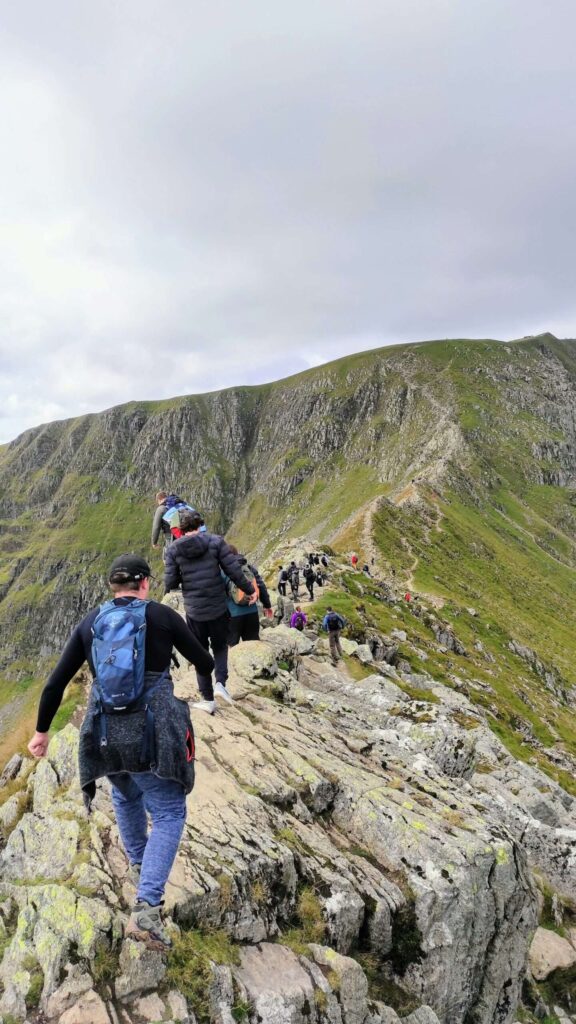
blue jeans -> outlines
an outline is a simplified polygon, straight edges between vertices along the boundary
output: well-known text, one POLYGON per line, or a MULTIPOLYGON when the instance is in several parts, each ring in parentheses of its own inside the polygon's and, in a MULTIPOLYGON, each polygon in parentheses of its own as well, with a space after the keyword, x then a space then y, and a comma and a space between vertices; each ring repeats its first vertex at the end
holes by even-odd
POLYGON ((167 881, 176 856, 186 817, 186 794, 182 785, 174 780, 162 779, 149 772, 137 773, 120 773, 109 777, 112 787, 112 800, 123 845, 131 864, 141 864, 141 870, 137 896, 138 902, 145 902, 156 907, 162 902, 167 881), (152 820, 152 828, 148 836, 147 812, 152 820))

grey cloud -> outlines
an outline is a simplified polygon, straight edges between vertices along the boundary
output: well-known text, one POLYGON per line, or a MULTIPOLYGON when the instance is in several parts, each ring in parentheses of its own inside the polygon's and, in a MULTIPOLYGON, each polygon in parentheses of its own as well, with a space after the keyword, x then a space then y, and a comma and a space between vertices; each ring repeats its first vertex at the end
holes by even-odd
POLYGON ((455 4, 450 0, 327 0, 278 6, 257 0, 242 6, 230 0, 79 4, 72 0, 24 0, 2 12, 0 117, 11 158, 0 167, 0 312, 3 371, 0 387, 0 437, 7 440, 22 428, 52 416, 70 415, 135 398, 149 398, 271 379, 354 349, 437 336, 515 336, 546 328, 572 335, 575 310, 572 251, 576 214, 573 190, 576 157, 572 126, 576 86, 572 49, 576 12, 566 0, 558 0, 552 12, 537 0, 487 0, 482 4, 455 4))

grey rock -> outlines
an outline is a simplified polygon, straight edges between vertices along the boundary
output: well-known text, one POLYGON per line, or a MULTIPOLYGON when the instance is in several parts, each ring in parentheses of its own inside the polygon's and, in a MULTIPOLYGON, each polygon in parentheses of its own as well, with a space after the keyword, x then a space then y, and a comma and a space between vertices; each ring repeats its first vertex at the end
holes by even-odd
POLYGON ((77 1003, 63 1013, 59 1020, 59 1024, 110 1024, 110 1017, 107 1011, 105 1003, 95 991, 91 990, 81 997, 77 1003))
POLYGON ((30 881, 39 879, 50 880, 58 880, 68 878, 73 868, 73 859, 77 850, 79 834, 79 827, 77 821, 60 819, 52 816, 39 817, 31 813, 26 813, 10 835, 2 857, 4 877, 8 879, 30 881))
POLYGON ((18 794, 13 794, 0 808, 0 825, 6 832, 10 830, 17 821, 21 813, 21 796, 18 794))
POLYGON ((354 652, 354 656, 364 664, 369 664, 373 662, 374 658, 371 650, 368 644, 360 644, 354 652))
POLYGON ((344 1024, 364 1024, 368 1009, 367 1003, 368 983, 365 974, 360 966, 355 960, 344 956, 329 948, 311 944, 309 948, 314 961, 320 966, 328 969, 337 979, 338 998, 342 1009, 342 1016, 344 1024))
POLYGON ((33 809, 36 814, 48 812, 52 809, 54 797, 59 787, 58 778, 50 762, 46 759, 41 759, 33 776, 33 809))
POLYGON ((302 1024, 305 1019, 303 1012, 306 1006, 314 1005, 314 987, 310 976, 292 951, 283 946, 264 943, 260 946, 243 948, 240 954, 240 965, 232 969, 235 980, 246 997, 254 1007, 255 1017, 270 1024, 302 1024))
POLYGON ((23 758, 21 754, 15 753, 6 764, 0 776, 0 788, 17 777, 23 762, 23 758))
POLYGON ((58 1020, 63 1013, 78 1001, 79 997, 92 989, 93 984, 91 976, 88 973, 72 972, 69 976, 47 1000, 45 1004, 45 1012, 48 1018, 54 1018, 58 1020))
POLYGON ((440 1024, 438 1017, 430 1007, 426 1006, 422 1006, 415 1010, 403 1019, 409 1024, 440 1024))
POLYGON ((165 959, 159 951, 149 950, 144 944, 128 939, 123 943, 119 961, 120 973, 115 983, 115 992, 118 999, 125 1001, 133 998, 137 995, 155 990, 166 974, 166 966, 165 959))

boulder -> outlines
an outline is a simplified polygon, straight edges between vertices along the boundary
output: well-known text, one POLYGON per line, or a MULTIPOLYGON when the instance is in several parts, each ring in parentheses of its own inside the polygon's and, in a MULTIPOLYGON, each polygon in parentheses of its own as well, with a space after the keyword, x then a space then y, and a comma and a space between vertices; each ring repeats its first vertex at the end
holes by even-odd
POLYGON ((68 724, 61 730, 55 733, 48 746, 47 757, 57 775, 60 786, 64 787, 70 785, 77 780, 78 749, 79 743, 79 731, 74 725, 68 724))
POLYGON ((576 964, 576 948, 566 939, 551 930, 538 927, 536 931, 530 948, 529 959, 531 973, 536 981, 543 981, 556 970, 568 968, 576 964))
POLYGON ((310 976, 294 952, 281 945, 265 943, 255 947, 246 947, 240 951, 240 965, 232 968, 234 978, 241 992, 254 1008, 255 1019, 271 1024, 289 1024, 303 1021, 305 1006, 314 1005, 314 985, 310 976))
POLYGON ((79 826, 76 820, 65 820, 49 815, 41 817, 31 813, 26 813, 10 835, 5 849, 2 854, 3 874, 6 879, 24 881, 48 880, 52 881, 68 878, 73 870, 73 860, 77 851, 79 836, 79 826))
POLYGON ((0 776, 0 789, 10 781, 14 780, 18 775, 23 762, 23 758, 21 754, 15 753, 6 764, 0 776))
POLYGON ((13 794, 0 808, 0 825, 6 832, 10 830, 18 820, 21 813, 21 807, 22 799, 20 794, 13 794))
POLYGON ((165 959, 159 951, 150 950, 142 943, 127 939, 122 946, 119 963, 120 972, 115 983, 115 992, 118 999, 124 1002, 133 998, 137 995, 155 990, 166 974, 166 966, 165 959))
POLYGON ((145 1021, 151 1023, 163 1021, 165 1019, 166 1005, 157 993, 152 993, 138 999, 133 1003, 131 1008, 145 1021))
POLYGON ((110 1018, 105 1005, 101 998, 94 990, 90 990, 79 999, 77 1003, 63 1013, 59 1020, 59 1024, 110 1024, 110 1018))
POLYGON ((368 644, 361 644, 356 648, 354 652, 354 656, 360 660, 362 664, 371 664, 374 660, 372 652, 368 644))
POLYGON ((79 969, 73 968, 69 976, 48 999, 45 1004, 46 1015, 50 1019, 60 1020, 62 1014, 78 1002, 79 998, 92 989, 93 982, 91 976, 87 973, 75 973, 79 969))
POLYGON ((341 1007, 344 1024, 364 1024, 367 1014, 368 982, 363 970, 355 960, 341 955, 331 948, 311 944, 309 948, 313 959, 320 967, 328 970, 333 978, 332 988, 336 990, 341 1007))
POLYGON ((340 642, 342 649, 345 654, 349 656, 353 655, 359 646, 357 642, 348 638, 344 637, 340 637, 340 642))
POLYGON ((40 761, 32 778, 33 788, 33 810, 35 814, 48 813, 53 809, 53 805, 54 797, 59 787, 58 777, 51 763, 43 757, 40 761))

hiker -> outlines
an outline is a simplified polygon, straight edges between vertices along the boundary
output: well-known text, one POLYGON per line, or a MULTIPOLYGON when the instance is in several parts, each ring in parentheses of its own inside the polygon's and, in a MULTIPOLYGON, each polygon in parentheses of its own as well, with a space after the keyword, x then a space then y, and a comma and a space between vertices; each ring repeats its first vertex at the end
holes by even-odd
POLYGON ((278 594, 277 603, 275 613, 275 618, 278 625, 283 624, 289 626, 294 609, 294 603, 290 597, 278 594))
POLYGON ((279 569, 277 587, 278 593, 284 596, 286 595, 286 585, 289 579, 289 575, 287 570, 280 564, 279 569))
POLYGON ((304 570, 303 575, 304 575, 305 585, 310 597, 310 601, 314 600, 314 592, 315 573, 312 565, 307 565, 304 570))
POLYGON ((299 592, 299 569, 295 562, 296 561, 291 561, 288 571, 293 600, 298 600, 299 592))
POLYGON ((328 567, 328 560, 326 555, 324 554, 323 553, 320 560, 322 565, 326 568, 328 567))
POLYGON ((356 570, 358 563, 358 558, 357 554, 352 554, 351 557, 351 564, 353 569, 356 570))
POLYGON ((326 615, 323 620, 322 626, 328 632, 329 646, 331 659, 334 666, 344 656, 340 642, 340 633, 346 624, 344 618, 338 613, 333 610, 331 606, 328 606, 326 615))
POLYGON ((314 565, 317 566, 320 564, 320 559, 318 554, 316 553, 314 556, 314 565))
POLYGON ((112 599, 89 613, 75 628, 41 694, 35 735, 27 747, 36 758, 46 756, 51 725, 67 685, 87 660, 94 681, 80 732, 79 761, 80 782, 88 811, 95 794, 96 780, 106 776, 111 783, 113 808, 138 895, 125 933, 153 948, 167 948, 171 943, 159 917, 165 886, 174 861, 186 818, 186 796, 194 786, 194 740, 188 705, 174 696, 169 666, 173 646, 204 675, 212 671, 213 659, 187 627, 182 617, 169 607, 149 599, 150 566, 142 557, 123 553, 112 562, 108 578, 112 599), (116 664, 111 672, 110 645, 115 644, 116 664), (128 666, 119 679, 118 664, 128 666), (147 834, 147 813, 153 822, 147 834), (118 708, 119 689, 123 706, 118 708))
POLYGON ((315 575, 315 580, 318 586, 323 587, 324 583, 324 578, 321 571, 318 569, 315 575))
POLYGON ((296 606, 290 620, 290 627, 298 630, 303 631, 304 627, 307 623, 307 617, 305 613, 301 610, 300 606, 296 606))
POLYGON ((404 596, 404 600, 408 603, 410 603, 412 599, 412 596, 410 592, 408 591, 407 591, 404 596))
MULTIPOLYGON (((259 640, 260 623, 257 603, 250 604, 240 590, 225 576, 225 582, 227 593, 227 605, 230 616, 228 635, 228 643, 230 647, 236 646, 240 640, 246 641, 259 640)), ((258 592, 258 597, 264 607, 264 613, 267 618, 272 618, 273 614, 270 599, 266 585, 257 568, 249 563, 245 557, 239 553, 236 547, 230 544, 229 548, 233 555, 238 557, 239 563, 246 578, 253 580, 258 592)))
POLYGON ((223 537, 200 530, 205 522, 199 514, 186 511, 179 514, 183 536, 167 547, 164 578, 165 592, 175 589, 181 584, 187 624, 206 651, 211 647, 215 664, 215 685, 210 674, 197 670, 197 680, 202 699, 192 706, 211 714, 216 710, 215 695, 232 704, 233 699, 226 687, 228 675, 228 613, 226 588, 223 575, 228 577, 249 597, 249 604, 255 604, 257 596, 254 584, 244 576, 237 557, 231 551, 223 537))
POLYGON ((364 564, 363 569, 364 570, 362 570, 364 574, 370 577, 371 575, 370 568, 368 564, 364 564))
POLYGON ((152 528, 151 543, 154 550, 159 547, 158 541, 161 533, 163 540, 163 556, 168 545, 182 535, 179 524, 179 509, 185 509, 191 511, 195 511, 191 506, 177 495, 160 490, 155 497, 157 507, 154 515, 152 528))

